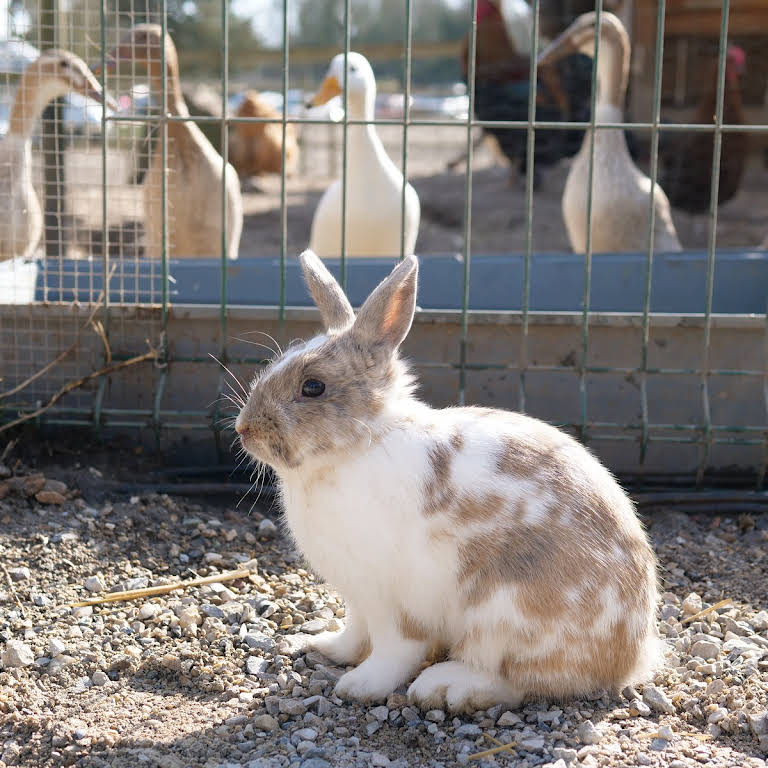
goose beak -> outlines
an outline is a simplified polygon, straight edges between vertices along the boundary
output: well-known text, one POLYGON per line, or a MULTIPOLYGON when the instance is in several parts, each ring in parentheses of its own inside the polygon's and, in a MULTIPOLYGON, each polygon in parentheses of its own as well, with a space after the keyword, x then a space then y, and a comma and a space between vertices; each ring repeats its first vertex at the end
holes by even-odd
POLYGON ((329 74, 325 78, 316 94, 307 105, 309 107, 316 107, 324 104, 334 97, 343 94, 342 89, 336 77, 329 74))
POLYGON ((537 66, 544 66, 553 64, 568 55, 578 52, 578 48, 570 28, 561 34, 540 52, 537 59, 537 66))

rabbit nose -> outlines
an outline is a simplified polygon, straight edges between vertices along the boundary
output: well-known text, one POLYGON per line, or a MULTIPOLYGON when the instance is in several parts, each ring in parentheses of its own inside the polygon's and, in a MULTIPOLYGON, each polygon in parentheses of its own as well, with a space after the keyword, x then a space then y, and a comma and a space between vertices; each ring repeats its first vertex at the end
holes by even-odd
POLYGON ((236 433, 242 436, 246 434, 250 431, 250 427, 247 423, 238 421, 235 425, 235 429, 236 433))

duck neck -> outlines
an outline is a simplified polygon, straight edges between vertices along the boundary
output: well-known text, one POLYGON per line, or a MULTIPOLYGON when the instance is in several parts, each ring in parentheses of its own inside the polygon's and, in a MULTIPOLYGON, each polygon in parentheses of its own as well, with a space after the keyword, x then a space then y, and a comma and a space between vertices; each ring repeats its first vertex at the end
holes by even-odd
MULTIPOLYGON (((167 105, 166 109, 168 114, 174 116, 189 116, 189 111, 183 97, 180 80, 177 73, 168 68, 168 73, 166 79, 166 93, 167 105)), ((152 85, 158 104, 162 103, 163 84, 162 77, 158 76, 152 76, 152 85)))
MULTIPOLYGON (((373 156, 379 158, 386 155, 383 145, 372 123, 361 125, 349 125, 348 130, 349 153, 351 163, 373 156)), ((354 98, 350 95, 348 102, 348 112, 350 120, 361 120, 370 121, 374 119, 375 92, 371 94, 366 94, 364 98, 354 98)))
POLYGON ((601 105, 610 105, 622 112, 626 94, 630 56, 630 45, 626 32, 612 25, 602 24, 597 76, 598 85, 597 102, 601 105))
MULTIPOLYGON (((166 37, 165 66, 166 96, 167 102, 167 114, 185 117, 190 115, 183 96, 179 71, 178 56, 174 45, 169 36, 166 37)), ((158 103, 162 104, 163 82, 161 61, 153 61, 149 69, 152 86, 158 103)))
POLYGON ((55 79, 44 79, 33 65, 23 74, 16 90, 9 120, 8 134, 26 139, 30 138, 36 122, 49 102, 65 93, 65 88, 61 82, 55 79))

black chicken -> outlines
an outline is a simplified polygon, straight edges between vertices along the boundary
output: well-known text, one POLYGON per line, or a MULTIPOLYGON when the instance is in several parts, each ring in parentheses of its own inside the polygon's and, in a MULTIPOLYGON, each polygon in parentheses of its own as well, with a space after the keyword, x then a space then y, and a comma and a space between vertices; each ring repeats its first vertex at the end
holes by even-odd
MULTIPOLYGON (((530 62, 528 56, 519 55, 509 37, 500 8, 491 0, 478 0, 475 60, 475 113, 478 119, 485 121, 526 121, 528 116, 530 62)), ((564 58, 551 68, 539 68, 536 100, 536 119, 540 121, 588 121, 590 116, 592 60, 581 54, 573 54, 564 58)), ((552 164, 577 152, 582 143, 583 131, 579 129, 536 129, 533 166, 552 164)), ((488 126, 483 129, 493 135, 510 163, 526 172, 527 130, 488 126)), ((464 78, 468 82, 468 40, 464 41, 462 59, 464 78)))

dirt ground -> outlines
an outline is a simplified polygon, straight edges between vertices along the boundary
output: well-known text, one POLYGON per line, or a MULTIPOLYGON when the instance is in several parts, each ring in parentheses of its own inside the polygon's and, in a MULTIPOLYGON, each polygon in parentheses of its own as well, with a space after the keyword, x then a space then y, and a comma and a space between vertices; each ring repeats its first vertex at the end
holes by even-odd
MULTIPOLYGON (((452 253, 463 250, 464 236, 465 165, 461 162, 451 171, 447 165, 466 154, 466 128, 457 127, 409 128, 407 172, 420 197, 422 216, 416 251, 421 254, 452 253)), ((475 254, 520 252, 526 248, 525 181, 509 169, 491 137, 486 139, 473 156, 471 249, 475 254)), ((341 126, 305 126, 300 134, 301 154, 297 173, 286 181, 287 253, 297 253, 307 246, 313 212, 324 189, 341 174, 341 126)), ((99 253, 101 233, 101 152, 96 146, 67 153, 67 209, 73 219, 66 224, 77 247, 72 256, 99 253)), ((719 209, 717 247, 754 248, 768 235, 768 205, 768 173, 761 155, 751 155, 741 187, 736 197, 719 209)), ((281 242, 281 196, 279 176, 243 179, 245 221, 240 250, 241 257, 273 258, 279 254, 281 242)), ((142 218, 140 187, 127 183, 134 172, 135 153, 110 150, 108 158, 108 186, 107 216, 116 255, 133 256, 137 222, 142 218)), ((553 167, 541 167, 541 180, 534 194, 533 249, 540 252, 570 250, 559 204, 571 161, 565 159, 553 167)), ((708 217, 704 214, 693 215, 675 210, 672 216, 685 249, 706 249, 708 238, 708 217)), ((379 132, 391 157, 399 165, 402 159, 402 127, 380 125, 379 132)))
POLYGON ((400 690, 375 708, 349 704, 333 696, 333 684, 341 672, 317 654, 301 652, 299 638, 343 622, 343 601, 314 577, 273 522, 277 509, 225 494, 217 503, 152 493, 118 496, 106 492, 114 481, 150 479, 152 463, 113 449, 110 458, 40 440, 33 457, 22 461, 11 452, 0 472, 0 766, 162 767, 333 768, 477 765, 556 768, 606 766, 700 766, 765 768, 768 737, 768 514, 731 515, 726 507, 689 516, 670 508, 646 520, 660 562, 664 594, 660 627, 668 645, 667 665, 649 685, 616 699, 602 693, 589 700, 532 703, 511 713, 500 707, 457 718, 440 710, 423 713, 411 707, 400 690), (236 568, 246 568, 247 576, 151 598, 76 609, 68 604, 115 590, 159 585, 179 579, 220 574, 236 568), (734 601, 693 620, 687 618, 725 597, 734 601), (512 746, 492 757, 472 757, 499 744, 512 746))

